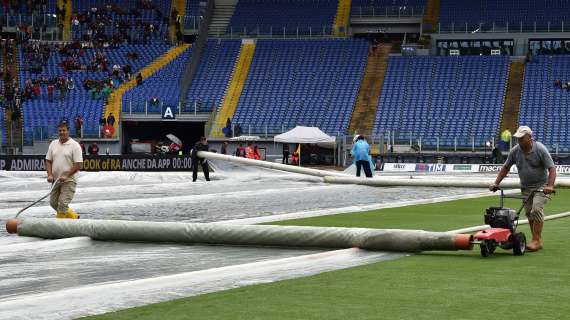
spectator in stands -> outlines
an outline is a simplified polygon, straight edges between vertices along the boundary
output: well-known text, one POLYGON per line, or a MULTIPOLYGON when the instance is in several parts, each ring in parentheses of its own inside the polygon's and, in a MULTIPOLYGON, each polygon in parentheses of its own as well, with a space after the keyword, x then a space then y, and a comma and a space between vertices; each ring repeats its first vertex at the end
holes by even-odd
POLYGON ((41 87, 40 83, 36 81, 36 82, 33 83, 32 90, 33 96, 34 98, 38 98, 41 94, 41 87))
POLYGON ((556 178, 556 168, 548 150, 542 143, 532 140, 532 130, 526 126, 520 126, 514 135, 518 140, 518 145, 511 150, 506 161, 498 174, 494 184, 488 188, 493 192, 497 191, 501 182, 508 174, 512 165, 516 165, 520 181, 522 194, 528 196, 533 191, 542 190, 539 192, 535 192, 533 196, 525 206, 526 214, 528 218, 532 235, 532 240, 526 248, 530 251, 537 251, 543 249, 542 237, 541 237, 544 219, 544 205, 550 198, 548 196, 554 192, 554 186, 556 178))
POLYGON ((113 127, 114 127, 115 122, 116 120, 112 112, 111 112, 107 118, 107 124, 108 124, 113 127))
POLYGON ((208 163, 206 159, 198 156, 198 151, 208 151, 208 143, 206 137, 201 137, 199 142, 197 142, 192 150, 192 160, 193 180, 194 183, 197 179, 198 164, 200 164, 202 168, 206 181, 210 181, 209 176, 209 172, 208 163))
POLYGON ((284 143, 282 147, 283 158, 282 159, 282 164, 289 164, 289 158, 290 152, 289 145, 288 143, 284 143))
POLYGON ((110 95, 112 90, 111 89, 111 85, 106 85, 102 88, 101 93, 101 97, 105 100, 107 100, 110 95))
POLYGON ((107 123, 107 121, 105 117, 106 116, 102 116, 99 121, 99 128, 102 134, 103 127, 104 128, 107 123))
POLYGON ((141 85, 143 81, 143 78, 141 73, 139 72, 136 77, 136 82, 137 86, 141 85))
POLYGON ((63 78, 58 79, 57 85, 59 89, 60 93, 60 101, 64 101, 66 95, 67 87, 67 83, 66 79, 62 77, 63 78))
POLYGON ((360 177, 362 167, 364 170, 365 174, 367 178, 371 178, 372 174, 370 162, 370 156, 369 154, 370 150, 369 145, 366 141, 364 135, 356 135, 354 139, 354 144, 352 148, 351 153, 354 158, 355 163, 357 171, 355 176, 360 177))
POLYGON ((54 85, 50 83, 47 87, 48 97, 49 102, 53 102, 53 97, 54 89, 55 89, 54 85))
POLYGON ((75 121, 76 137, 82 137, 82 128, 84 121, 81 115, 77 115, 75 121))
POLYGON ((224 155, 228 154, 227 150, 228 146, 228 142, 226 141, 224 141, 221 148, 221 154, 225 154, 224 155))
POLYGON ((132 68, 130 64, 127 64, 122 67, 122 70, 124 74, 126 79, 129 80, 130 80, 132 71, 132 68))
POLYGON ((89 146, 88 151, 90 155, 98 155, 99 151, 99 148, 96 142, 94 142, 89 146))
POLYGON ((230 118, 227 118, 226 125, 222 130, 223 133, 225 137, 230 138, 231 138, 232 135, 231 122, 230 118))
POLYGON ((137 60, 139 56, 138 57, 138 53, 134 52, 128 52, 127 54, 127 58, 130 60, 137 60))
POLYGON ((560 79, 556 79, 554 82, 554 87, 557 88, 562 89, 562 81, 560 79))

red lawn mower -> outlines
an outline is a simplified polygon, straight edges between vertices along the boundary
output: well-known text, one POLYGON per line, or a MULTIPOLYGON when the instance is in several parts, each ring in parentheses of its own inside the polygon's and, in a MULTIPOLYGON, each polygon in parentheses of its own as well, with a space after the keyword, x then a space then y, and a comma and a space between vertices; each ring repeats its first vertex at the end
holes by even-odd
POLYGON ((517 232, 518 221, 520 213, 527 203, 533 197, 536 192, 542 192, 542 190, 534 190, 527 196, 509 196, 505 195, 503 190, 499 189, 501 193, 500 196, 500 207, 493 207, 487 208, 484 217, 484 222, 492 227, 478 232, 474 235, 474 244, 479 244, 482 257, 487 257, 494 252, 497 247, 507 250, 512 249, 515 256, 523 256, 526 250, 526 238, 525 234, 521 232, 517 232), (518 211, 508 208, 504 208, 504 198, 520 199, 524 201, 518 211))

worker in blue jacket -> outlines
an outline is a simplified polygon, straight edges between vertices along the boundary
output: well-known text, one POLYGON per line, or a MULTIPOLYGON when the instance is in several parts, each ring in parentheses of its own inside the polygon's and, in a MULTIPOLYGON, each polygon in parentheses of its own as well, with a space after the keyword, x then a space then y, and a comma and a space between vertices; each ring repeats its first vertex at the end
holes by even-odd
POLYGON ((360 177, 361 169, 362 167, 364 170, 365 174, 367 178, 372 178, 372 173, 370 161, 371 159, 370 154, 370 149, 369 145, 365 139, 364 135, 357 135, 354 139, 354 143, 352 148, 351 153, 354 159, 357 171, 355 176, 360 177))

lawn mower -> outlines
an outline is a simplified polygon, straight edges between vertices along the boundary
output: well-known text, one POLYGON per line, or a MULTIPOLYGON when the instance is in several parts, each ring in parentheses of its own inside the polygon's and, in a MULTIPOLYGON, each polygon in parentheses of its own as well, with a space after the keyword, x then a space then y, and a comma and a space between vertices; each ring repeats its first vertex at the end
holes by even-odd
POLYGON ((533 197, 536 192, 542 192, 542 190, 534 190, 527 196, 511 196, 505 195, 503 190, 499 188, 500 192, 500 206, 487 208, 484 217, 484 222, 492 228, 477 232, 474 236, 473 244, 479 244, 481 255, 487 257, 494 252, 497 247, 507 250, 513 249, 514 255, 519 256, 524 255, 526 248, 526 238, 525 234, 521 232, 517 232, 518 221, 520 213, 527 203, 533 197), (504 198, 520 199, 524 201, 518 211, 504 207, 504 198))

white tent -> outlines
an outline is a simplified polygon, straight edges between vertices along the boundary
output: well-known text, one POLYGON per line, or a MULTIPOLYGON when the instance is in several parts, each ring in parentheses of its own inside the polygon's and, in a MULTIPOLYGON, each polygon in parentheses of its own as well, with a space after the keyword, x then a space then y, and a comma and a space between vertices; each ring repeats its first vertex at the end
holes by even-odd
POLYGON ((312 127, 296 126, 295 128, 282 134, 278 135, 274 137, 274 142, 283 143, 298 143, 302 144, 304 143, 327 144, 331 145, 335 143, 335 138, 330 136, 326 134, 316 127, 312 127))
MULTIPOLYGON (((333 151, 336 140, 335 137, 332 137, 323 132, 319 128, 315 127, 296 126, 296 127, 282 134, 278 135, 274 137, 274 142, 281 143, 289 143, 306 144, 308 143, 321 145, 319 146, 333 147, 333 151)), ((300 154, 299 155, 299 166, 301 165, 300 154)))

